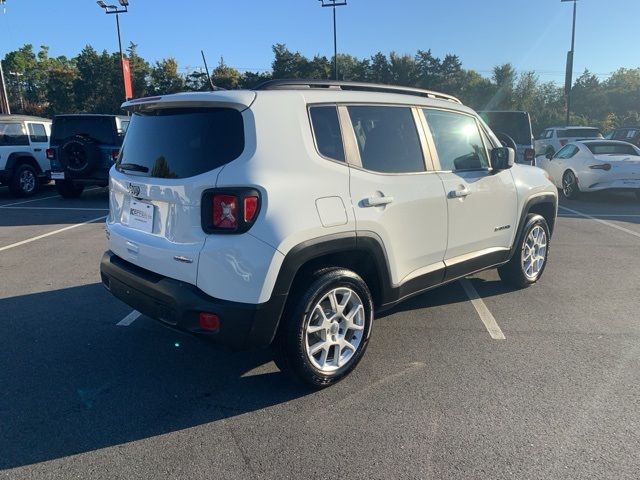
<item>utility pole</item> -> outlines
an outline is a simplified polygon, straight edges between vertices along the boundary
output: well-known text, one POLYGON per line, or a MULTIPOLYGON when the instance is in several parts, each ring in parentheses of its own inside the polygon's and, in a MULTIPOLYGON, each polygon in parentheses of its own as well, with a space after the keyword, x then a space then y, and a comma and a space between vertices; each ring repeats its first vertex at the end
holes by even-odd
MULTIPOLYGON (((11 114, 7 93, 5 79, 3 70, 2 65, 2 61, 0 58, 0 113, 5 114, 11 114)), ((6 0, 0 0, 0 6, 3 7, 3 13, 6 13, 6 9, 5 6, 6 0)))
POLYGON ((338 70, 337 47, 337 35, 336 12, 336 7, 348 5, 346 0, 319 0, 322 7, 331 7, 333 10, 333 26, 334 48, 334 79, 338 81, 338 70))
POLYGON ((573 17, 572 30, 571 49, 567 55, 566 75, 565 82, 566 108, 566 126, 569 126, 570 122, 571 101, 571 97, 573 82, 573 67, 574 63, 575 41, 576 20, 577 8, 577 0, 561 0, 561 2, 566 2, 573 1, 573 17))

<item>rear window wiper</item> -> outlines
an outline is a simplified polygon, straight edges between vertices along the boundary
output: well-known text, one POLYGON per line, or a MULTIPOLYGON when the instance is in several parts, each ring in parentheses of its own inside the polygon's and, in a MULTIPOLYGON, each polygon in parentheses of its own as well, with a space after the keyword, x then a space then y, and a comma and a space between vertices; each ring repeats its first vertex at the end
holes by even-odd
POLYGON ((122 163, 118 165, 119 169, 133 171, 147 173, 149 170, 149 168, 144 166, 133 163, 122 163))

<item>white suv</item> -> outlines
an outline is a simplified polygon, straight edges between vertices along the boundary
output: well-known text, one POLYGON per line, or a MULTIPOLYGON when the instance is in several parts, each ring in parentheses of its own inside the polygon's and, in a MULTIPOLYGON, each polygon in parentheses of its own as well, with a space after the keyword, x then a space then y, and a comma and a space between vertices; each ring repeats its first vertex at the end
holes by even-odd
POLYGON ((233 348, 274 347, 277 366, 315 387, 327 386, 345 376, 360 361, 370 337, 375 312, 390 308, 406 298, 478 271, 498 266, 501 278, 522 288, 538 281, 544 270, 557 209, 557 191, 540 168, 514 164, 514 151, 503 147, 477 114, 453 97, 423 90, 360 83, 297 80, 268 82, 253 90, 189 93, 133 100, 123 106, 134 114, 120 156, 110 174, 110 214, 107 221, 108 249, 101 262, 102 283, 117 297, 139 311, 170 326, 200 334, 233 348))
POLYGON ((548 159, 569 143, 581 140, 590 139, 602 139, 603 137, 599 129, 594 127, 569 126, 567 127, 550 127, 544 130, 534 142, 535 155, 545 155, 548 159))
POLYGON ((12 194, 19 196, 30 196, 37 192, 41 182, 48 181, 49 162, 46 156, 46 151, 49 146, 49 139, 51 131, 51 121, 43 118, 19 115, 0 115, 0 183, 8 186, 12 194))

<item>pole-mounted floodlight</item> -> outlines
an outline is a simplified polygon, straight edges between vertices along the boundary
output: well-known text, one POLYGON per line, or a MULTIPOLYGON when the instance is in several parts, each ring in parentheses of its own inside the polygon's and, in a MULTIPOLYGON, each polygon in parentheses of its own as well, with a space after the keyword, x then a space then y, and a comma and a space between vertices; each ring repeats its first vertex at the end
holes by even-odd
POLYGON ((319 0, 322 7, 331 7, 333 10, 333 21, 334 43, 334 79, 338 81, 338 72, 337 49, 337 40, 336 17, 336 7, 343 6, 347 6, 347 0, 319 0))
POLYGON ((567 54, 566 74, 565 83, 566 107, 566 125, 569 126, 570 121, 571 99, 571 94, 573 82, 573 68, 575 45, 576 14, 577 8, 577 0, 561 0, 561 2, 566 2, 573 1, 573 19, 572 32, 571 49, 567 54))
POLYGON ((119 4, 120 4, 122 8, 119 8, 115 5, 110 5, 106 4, 103 0, 97 0, 97 5, 104 10, 106 14, 115 14, 116 18, 117 29, 119 49, 121 62, 123 84, 123 88, 125 92, 124 98, 127 99, 125 83, 126 74, 125 73, 124 57, 122 48, 120 28, 119 18, 119 14, 128 12, 129 0, 119 0, 119 4))

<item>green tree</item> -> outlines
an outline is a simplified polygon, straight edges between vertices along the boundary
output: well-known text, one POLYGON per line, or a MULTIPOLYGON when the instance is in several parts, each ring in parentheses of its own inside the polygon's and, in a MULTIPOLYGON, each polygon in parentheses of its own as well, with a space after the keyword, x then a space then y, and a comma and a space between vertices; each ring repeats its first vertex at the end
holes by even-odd
POLYGON ((177 61, 173 58, 169 58, 158 62, 152 67, 150 75, 150 90, 156 95, 160 95, 176 93, 184 90, 185 84, 184 80, 178 72, 178 66, 177 61))

